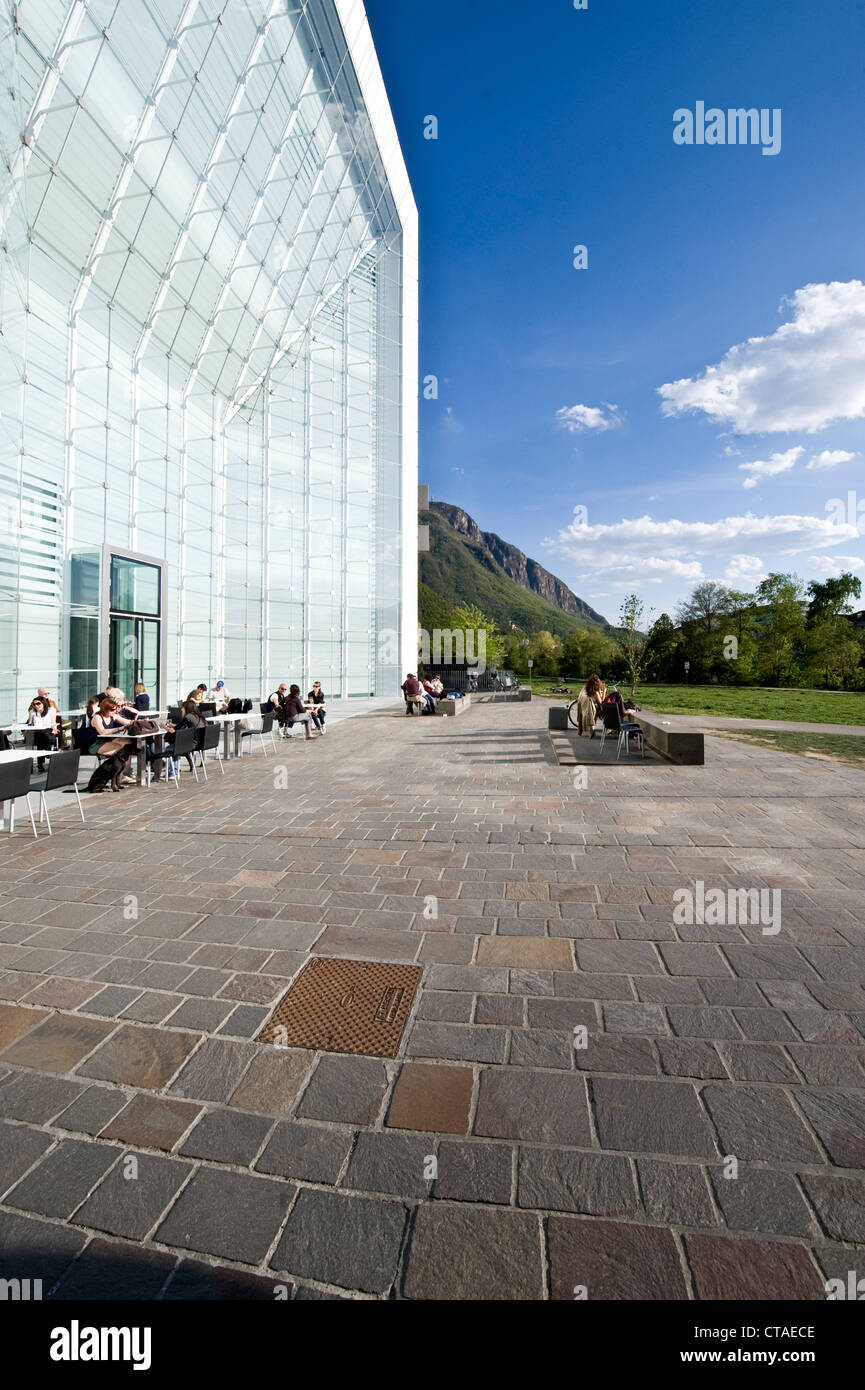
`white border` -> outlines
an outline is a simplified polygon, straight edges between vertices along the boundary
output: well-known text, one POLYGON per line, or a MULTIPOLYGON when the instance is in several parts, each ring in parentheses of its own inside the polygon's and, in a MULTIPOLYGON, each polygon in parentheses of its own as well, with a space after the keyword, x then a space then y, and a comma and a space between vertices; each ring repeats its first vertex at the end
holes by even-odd
POLYGON ((419 247, 418 214, 385 86, 362 0, 334 0, 396 207, 402 230, 403 289, 402 294, 402 625, 400 640, 402 674, 416 669, 418 649, 418 409, 419 376, 419 247))

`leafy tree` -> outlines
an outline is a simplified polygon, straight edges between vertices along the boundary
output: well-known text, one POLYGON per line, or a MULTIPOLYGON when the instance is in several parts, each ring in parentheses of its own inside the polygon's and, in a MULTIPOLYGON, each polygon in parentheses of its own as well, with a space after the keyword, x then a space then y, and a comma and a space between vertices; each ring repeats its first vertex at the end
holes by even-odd
POLYGON ((656 620, 650 630, 645 652, 645 671, 658 676, 663 681, 671 680, 683 641, 682 634, 677 630, 668 614, 662 613, 656 620))
POLYGON ((630 683, 630 695, 632 699, 635 695, 637 686, 645 671, 645 660, 648 637, 644 629, 646 618, 644 604, 637 594, 633 593, 627 596, 620 608, 619 621, 620 632, 619 647, 627 678, 630 683))
POLYGON ((469 603, 460 603, 454 610, 454 630, 463 630, 466 654, 472 653, 477 657, 481 652, 483 645, 480 634, 484 634, 486 666, 501 666, 506 641, 496 628, 494 623, 487 619, 479 607, 469 603))
POLYGON ((826 617, 808 628, 806 643, 806 669, 810 678, 829 688, 849 688, 863 658, 863 642, 843 617, 826 617))
POLYGON ((861 581, 850 572, 845 571, 841 576, 828 578, 824 581, 812 580, 807 587, 810 600, 807 613, 807 624, 809 628, 822 623, 827 619, 836 618, 842 613, 851 611, 850 598, 860 598, 862 588, 861 581))
POLYGON ((609 669, 619 652, 615 641, 600 629, 586 629, 574 632, 566 641, 560 652, 559 669, 562 677, 572 677, 584 680, 592 673, 600 674, 609 669))
POLYGON ((561 641, 547 630, 541 630, 531 639, 529 650, 535 664, 535 670, 538 675, 549 676, 558 674, 559 658, 561 650, 561 641))
POLYGON ((768 682, 778 686, 795 671, 797 657, 802 653, 805 625, 804 592, 801 580, 794 574, 773 572, 756 586, 756 597, 761 609, 757 619, 761 673, 768 682))
POLYGON ((714 581, 705 581, 695 587, 689 599, 683 602, 679 607, 677 615, 681 624, 692 622, 699 625, 707 632, 711 632, 716 628, 718 619, 728 611, 729 591, 725 586, 714 581))

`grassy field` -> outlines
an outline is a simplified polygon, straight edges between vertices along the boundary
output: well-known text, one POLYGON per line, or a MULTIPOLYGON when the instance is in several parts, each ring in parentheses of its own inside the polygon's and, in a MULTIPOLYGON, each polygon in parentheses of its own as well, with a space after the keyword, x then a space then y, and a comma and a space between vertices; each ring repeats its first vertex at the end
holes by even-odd
POLYGON ((853 735, 814 734, 767 730, 765 732, 753 731, 716 731, 715 735, 739 742, 753 744, 817 760, 841 763, 865 770, 865 737, 853 735))
MULTIPOLYGON (((711 686, 646 684, 639 687, 636 700, 643 708, 659 713, 703 714, 712 716, 832 724, 865 725, 865 693, 809 690, 711 686)), ((555 681, 544 678, 533 682, 534 694, 565 701, 576 696, 582 682, 578 680, 555 681), (568 685, 573 693, 571 697, 552 695, 556 685, 568 685)), ((622 682, 620 688, 627 699, 628 689, 622 682)))

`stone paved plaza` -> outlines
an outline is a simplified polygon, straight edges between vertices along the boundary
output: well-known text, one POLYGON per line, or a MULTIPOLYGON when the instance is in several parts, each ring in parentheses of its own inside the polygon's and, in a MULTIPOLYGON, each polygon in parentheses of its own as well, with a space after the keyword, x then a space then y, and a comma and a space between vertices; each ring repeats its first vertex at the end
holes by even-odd
POLYGON ((73 803, 53 812, 54 836, 33 841, 27 823, 0 844, 0 1245, 4 1276, 40 1278, 55 1298, 247 1298, 570 1299, 583 1287, 590 1299, 825 1299, 825 1280, 865 1267, 865 958, 863 773, 708 737, 706 767, 591 766, 586 789, 555 758, 546 730, 546 702, 478 704, 460 720, 406 719, 397 709, 339 723, 323 741, 282 743, 275 757, 250 756, 207 781, 86 799, 83 828, 73 803), (422 965, 422 982, 395 1059, 278 1048, 253 1041, 310 954, 422 965), (782 930, 770 936, 758 925, 673 925, 674 892, 711 887, 781 890, 782 930))

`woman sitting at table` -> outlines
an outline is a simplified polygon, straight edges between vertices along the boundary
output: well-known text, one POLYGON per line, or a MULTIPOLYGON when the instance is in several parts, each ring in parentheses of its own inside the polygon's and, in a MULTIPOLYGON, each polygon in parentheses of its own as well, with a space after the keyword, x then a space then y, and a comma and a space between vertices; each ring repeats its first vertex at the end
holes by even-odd
MULTIPOLYGON (((164 741, 164 755, 174 757, 173 753, 175 737, 180 730, 189 729, 200 730, 206 728, 207 722, 203 715, 199 711, 197 702, 190 698, 181 707, 181 718, 176 723, 167 725, 167 735, 164 741)), ((159 781, 163 780, 163 762, 161 757, 157 757, 153 764, 154 780, 159 781)), ((186 754, 186 758, 191 770, 195 769, 192 754, 186 754)))
POLYGON ((604 687, 599 677, 593 674, 588 679, 585 685, 578 695, 579 730, 580 734, 589 733, 594 737, 595 722, 602 717, 602 708, 604 687))
MULTIPOLYGON (((114 733, 120 733, 134 721, 121 712, 120 705, 114 700, 107 697, 101 701, 97 712, 92 715, 90 725, 100 739, 114 733)), ((98 757, 118 756, 124 764, 120 785, 135 785, 134 779, 129 776, 129 765, 137 747, 133 740, 104 742, 95 749, 98 757)))
POLYGON ((319 681, 315 681, 307 696, 308 708, 313 717, 313 722, 323 735, 325 731, 326 705, 326 697, 319 681))
POLYGON ((318 737, 319 733, 312 733, 309 725, 314 724, 318 730, 317 720, 314 713, 306 709, 304 703, 300 697, 300 686, 292 684, 283 706, 286 718, 286 726, 290 730, 296 722, 303 724, 306 739, 318 737))
MULTIPOLYGON (((34 730, 34 746, 45 751, 53 751, 57 745, 57 718, 56 707, 38 695, 32 702, 28 714, 27 726, 34 730)), ((45 765, 45 759, 40 757, 37 762, 38 771, 43 772, 45 765)))

